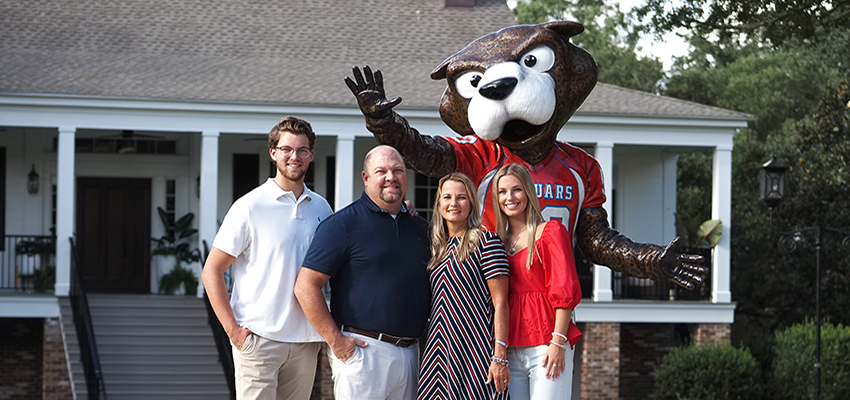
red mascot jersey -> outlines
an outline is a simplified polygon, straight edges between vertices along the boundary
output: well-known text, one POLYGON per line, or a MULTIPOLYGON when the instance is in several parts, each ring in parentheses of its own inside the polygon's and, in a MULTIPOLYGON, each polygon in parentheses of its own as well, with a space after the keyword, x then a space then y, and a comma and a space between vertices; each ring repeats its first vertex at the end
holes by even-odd
POLYGON ((446 137, 455 150, 457 171, 468 175, 478 186, 477 196, 483 209, 482 222, 486 230, 496 231, 496 224, 491 189, 492 178, 502 166, 512 163, 520 163, 530 171, 534 183, 542 214, 546 220, 557 219, 566 226, 570 233, 574 232, 577 220, 578 210, 585 208, 601 207, 606 200, 601 168, 594 158, 581 149, 566 143, 559 142, 540 164, 532 166, 506 148, 496 143, 479 139, 477 136, 446 137))

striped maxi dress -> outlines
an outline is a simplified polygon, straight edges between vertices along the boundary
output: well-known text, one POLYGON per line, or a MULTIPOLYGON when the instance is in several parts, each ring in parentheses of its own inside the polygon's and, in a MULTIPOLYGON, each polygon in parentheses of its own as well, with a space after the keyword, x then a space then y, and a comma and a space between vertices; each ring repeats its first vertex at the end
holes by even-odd
POLYGON ((501 394, 497 393, 492 383, 485 384, 493 348, 493 303, 486 280, 502 275, 509 275, 508 259, 501 240, 491 232, 483 231, 477 249, 464 263, 458 263, 457 247, 460 243, 459 238, 450 237, 447 251, 441 262, 430 274, 431 293, 432 294, 430 320, 424 358, 421 367, 418 394, 418 400, 454 399, 458 400, 509 399, 507 391, 501 394))

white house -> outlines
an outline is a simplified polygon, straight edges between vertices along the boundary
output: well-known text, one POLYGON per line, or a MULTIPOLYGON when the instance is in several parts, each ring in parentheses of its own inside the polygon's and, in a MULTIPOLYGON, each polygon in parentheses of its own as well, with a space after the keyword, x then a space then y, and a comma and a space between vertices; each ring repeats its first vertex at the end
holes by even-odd
MULTIPOLYGON (((282 116, 295 115, 310 121, 318 135, 310 183, 337 210, 360 196, 363 186, 359 174, 365 153, 376 144, 343 80, 354 65, 369 65, 383 71, 388 95, 404 98, 397 111, 423 134, 455 136, 441 121, 437 109, 446 82, 428 79, 432 68, 476 38, 517 22, 503 0, 330 1, 147 1, 59 0, 50 2, 6 1, 0 9, 0 142, 4 235, 0 279, 0 321, 60 318, 60 302, 71 290, 72 237, 78 245, 84 284, 90 293, 156 293, 162 271, 151 255, 152 240, 166 233, 156 210, 160 207, 176 218, 193 212, 198 233, 194 246, 210 243, 232 201, 270 175, 266 134, 282 116), (12 235, 51 236, 55 230, 56 279, 52 292, 30 295, 26 280, 45 263, 40 260, 21 268, 12 235), (37 192, 28 188, 33 170, 36 174, 37 192)), ((676 161, 682 152, 713 151, 712 218, 723 220, 723 237, 711 255, 708 291, 685 300, 665 283, 640 282, 598 266, 589 271, 584 300, 575 311, 586 337, 576 359, 576 396, 614 398, 646 392, 644 382, 653 372, 640 357, 646 352, 652 364, 674 344, 676 334, 727 338, 734 311, 730 290, 731 166, 732 139, 736 130, 746 126, 748 115, 600 83, 558 137, 582 146, 599 160, 607 180, 607 207, 613 226, 636 240, 665 244, 675 237, 676 161), (641 286, 653 296, 631 296, 629 288, 641 286), (670 333, 645 342, 657 332, 670 333)), ((419 210, 427 209, 433 186, 411 173, 409 197, 419 210)))

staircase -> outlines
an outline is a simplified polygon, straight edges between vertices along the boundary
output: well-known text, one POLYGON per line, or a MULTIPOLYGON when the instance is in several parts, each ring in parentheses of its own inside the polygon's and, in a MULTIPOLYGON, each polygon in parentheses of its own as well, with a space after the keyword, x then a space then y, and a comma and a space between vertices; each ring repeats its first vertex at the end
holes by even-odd
MULTIPOLYGON (((88 298, 108 400, 139 399, 229 399, 230 395, 218 356, 202 299, 193 297, 122 294, 89 294, 88 298)), ((78 344, 68 301, 66 297, 60 303, 65 341, 71 367, 71 372, 76 400, 86 399, 85 382, 80 361, 78 344)))

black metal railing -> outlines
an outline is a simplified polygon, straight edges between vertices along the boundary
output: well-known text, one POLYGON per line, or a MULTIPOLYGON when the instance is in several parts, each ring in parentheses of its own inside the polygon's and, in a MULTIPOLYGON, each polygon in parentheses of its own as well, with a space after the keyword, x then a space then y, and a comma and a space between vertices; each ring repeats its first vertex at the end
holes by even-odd
POLYGON ((71 281, 69 297, 73 313, 74 323, 76 330, 88 396, 89 400, 107 399, 100 362, 86 293, 83 286, 79 269, 80 265, 73 237, 69 238, 71 246, 71 281))
POLYGON ((710 300, 712 287, 711 274, 710 270, 712 253, 711 248, 688 248, 681 250, 685 253, 702 255, 705 259, 705 265, 709 270, 705 277, 705 284, 693 290, 687 290, 668 280, 664 281, 656 281, 649 279, 641 279, 625 273, 613 272, 612 281, 613 299, 618 300, 655 300, 678 301, 695 301, 710 300))
MULTIPOLYGON (((218 354, 219 360, 222 366, 230 393, 231 400, 236 398, 235 379, 235 369, 230 340, 223 327, 215 314, 205 289, 203 297, 208 316, 208 322, 211 328, 218 354)), ((206 241, 204 239, 203 244, 203 250, 200 261, 202 270, 210 251, 206 241)), ((227 279, 231 276, 225 274, 225 280, 229 293, 232 287, 232 279, 227 279)))
POLYGON ((55 280, 55 236, 23 235, 5 235, 0 242, 0 290, 48 292, 53 291, 55 280))

